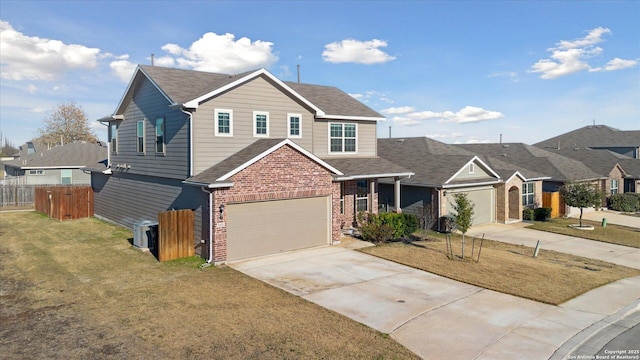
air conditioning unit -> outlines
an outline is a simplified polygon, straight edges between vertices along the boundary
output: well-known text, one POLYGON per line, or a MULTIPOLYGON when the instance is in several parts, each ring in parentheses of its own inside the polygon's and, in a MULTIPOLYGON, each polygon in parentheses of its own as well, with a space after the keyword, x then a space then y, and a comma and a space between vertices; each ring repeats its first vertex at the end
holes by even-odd
POLYGON ((155 241, 156 239, 158 222, 156 222, 149 220, 144 220, 134 224, 134 230, 133 245, 139 248, 153 248, 155 245, 155 241))

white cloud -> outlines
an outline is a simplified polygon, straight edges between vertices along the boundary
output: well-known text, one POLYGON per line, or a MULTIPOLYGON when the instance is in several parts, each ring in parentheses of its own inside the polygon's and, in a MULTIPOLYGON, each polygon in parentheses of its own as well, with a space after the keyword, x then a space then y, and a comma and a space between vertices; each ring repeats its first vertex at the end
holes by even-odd
POLYGON ((137 65, 125 59, 121 59, 123 60, 118 60, 111 62, 109 66, 119 79, 124 82, 129 82, 132 76, 137 65))
POLYGON ((392 118, 393 123, 399 126, 413 126, 421 124, 422 123, 418 120, 407 117, 397 116, 392 118))
POLYGON ((393 119, 398 125, 414 125, 418 124, 422 121, 429 120, 439 120, 440 122, 467 123, 471 123, 498 119, 505 116, 500 112, 487 110, 479 107, 467 106, 456 112, 450 111, 436 112, 432 111, 410 112, 406 113, 401 117, 397 117, 393 119))
POLYGON ((91 48, 76 44, 66 44, 58 40, 54 40, 32 36, 27 36, 15 30, 8 22, 0 20, 0 62, 2 66, 1 78, 12 80, 39 80, 52 81, 65 71, 71 69, 94 69, 97 65, 97 59, 100 52, 99 48, 91 48))
POLYGON ((335 42, 325 45, 325 49, 322 54, 323 61, 333 63, 349 63, 372 64, 383 63, 391 61, 396 58, 379 49, 387 46, 387 42, 382 40, 374 39, 367 41, 360 41, 352 39, 346 39, 339 42, 335 42))
POLYGON ((440 139, 459 138, 464 136, 464 133, 454 132, 450 134, 438 134, 440 133, 434 134, 427 134, 426 137, 434 139, 440 139))
POLYGON ((551 52, 550 59, 542 59, 532 65, 529 72, 536 73, 541 73, 540 78, 545 79, 554 79, 571 74, 582 71, 596 72, 601 71, 613 71, 632 67, 636 65, 638 61, 617 58, 610 60, 604 68, 600 67, 592 67, 586 60, 590 58, 599 55, 603 52, 602 48, 594 45, 604 41, 603 36, 611 33, 611 29, 599 27, 589 31, 585 37, 571 41, 563 40, 557 43, 555 47, 547 49, 551 52))
POLYGON ((233 74, 263 67, 268 67, 277 62, 278 58, 272 51, 273 43, 259 40, 253 41, 245 37, 235 40, 235 35, 228 33, 221 35, 211 32, 207 32, 187 48, 183 48, 176 44, 166 44, 161 48, 169 54, 158 59, 158 65, 166 66, 175 64, 179 67, 202 71, 216 72, 233 74))
POLYGON ((386 115, 392 115, 405 114, 410 113, 415 111, 415 108, 410 106, 404 106, 400 107, 393 107, 385 109, 380 110, 380 112, 386 115))
POLYGON ((356 99, 362 99, 364 96, 365 95, 357 93, 353 94, 349 93, 349 95, 356 99))
POLYGON ((500 77, 504 77, 508 78, 512 81, 514 82, 518 82, 521 80, 520 79, 517 72, 509 71, 511 72, 503 72, 493 73, 488 76, 489 78, 500 77))

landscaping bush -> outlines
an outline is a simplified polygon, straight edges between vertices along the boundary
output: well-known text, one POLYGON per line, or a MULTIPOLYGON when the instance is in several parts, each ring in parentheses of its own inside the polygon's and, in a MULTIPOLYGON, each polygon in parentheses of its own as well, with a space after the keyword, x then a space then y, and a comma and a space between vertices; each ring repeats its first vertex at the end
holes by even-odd
POLYGON ((534 209, 529 208, 525 208, 524 210, 523 208, 523 217, 522 215, 523 220, 527 220, 532 221, 535 219, 535 214, 534 209))
POLYGON ((609 198, 608 205, 609 209, 617 211, 628 212, 636 212, 640 211, 640 194, 634 193, 626 193, 620 194, 613 195, 609 198))
POLYGON ((552 208, 546 207, 542 207, 540 208, 536 208, 534 211, 534 220, 537 221, 547 221, 551 219, 551 216, 552 208))
POLYGON ((364 240, 375 242, 383 242, 389 240, 402 238, 410 235, 418 229, 419 222, 416 216, 410 214, 386 213, 380 213, 379 215, 373 214, 369 214, 361 217, 364 222, 360 230, 364 240))

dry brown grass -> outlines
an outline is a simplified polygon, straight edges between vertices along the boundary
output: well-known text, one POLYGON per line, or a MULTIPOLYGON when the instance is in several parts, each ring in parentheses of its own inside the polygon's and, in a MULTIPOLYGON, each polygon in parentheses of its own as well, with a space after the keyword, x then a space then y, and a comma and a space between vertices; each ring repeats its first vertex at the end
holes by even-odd
POLYGON ((199 269, 201 261, 196 258, 160 264, 149 254, 133 249, 127 240, 132 235, 131 231, 92 219, 78 220, 59 223, 33 213, 0 213, 0 352, 3 358, 18 359, 34 358, 97 359, 188 359, 211 358, 239 359, 360 358, 415 358, 414 354, 387 336, 354 321, 248 277, 227 267, 199 269))
MULTIPOLYGON (((484 240, 479 263, 471 259, 473 239, 467 235, 465 245, 465 259, 461 260, 461 235, 452 235, 454 259, 448 259, 444 236, 439 234, 430 234, 427 241, 418 241, 411 243, 398 242, 362 249, 363 252, 456 280, 505 293, 550 304, 559 304, 592 289, 622 278, 640 275, 640 270, 633 269, 601 261, 545 250, 540 250, 538 257, 533 258, 534 248, 484 240)), ((477 259, 480 242, 477 238, 474 254, 477 259)))
POLYGON ((578 224, 580 220, 573 218, 556 218, 543 222, 536 222, 527 228, 538 230, 545 231, 583 238, 631 247, 640 248, 640 229, 611 224, 609 224, 605 227, 602 227, 600 222, 586 220, 582 220, 583 225, 592 225, 595 230, 580 230, 569 227, 569 225, 578 224))

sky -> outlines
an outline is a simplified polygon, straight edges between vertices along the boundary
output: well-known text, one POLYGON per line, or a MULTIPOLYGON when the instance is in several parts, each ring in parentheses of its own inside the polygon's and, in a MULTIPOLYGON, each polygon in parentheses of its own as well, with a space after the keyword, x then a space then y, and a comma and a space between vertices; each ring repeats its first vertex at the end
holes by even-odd
POLYGON ((1 0, 0 5, 0 133, 16 146, 34 138, 46 117, 62 102, 73 101, 85 111, 97 136, 106 141, 107 129, 95 120, 113 114, 138 63, 144 64, 161 66, 232 74, 264 67, 283 81, 297 81, 297 66, 300 65, 300 82, 338 87, 386 117, 378 126, 378 137, 426 136, 448 143, 509 142, 534 143, 596 122, 623 130, 640 130, 640 1, 242 1, 109 1, 1 0))

